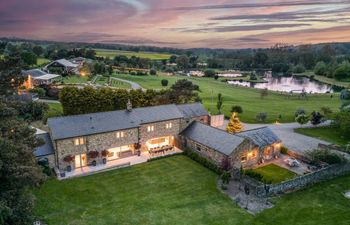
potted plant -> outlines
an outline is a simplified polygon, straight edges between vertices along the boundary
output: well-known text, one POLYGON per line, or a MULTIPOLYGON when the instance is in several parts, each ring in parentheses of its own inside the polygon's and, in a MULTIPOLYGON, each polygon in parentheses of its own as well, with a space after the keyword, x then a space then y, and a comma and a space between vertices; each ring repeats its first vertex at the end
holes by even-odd
MULTIPOLYGON (((90 159, 95 159, 99 156, 99 152, 97 151, 91 151, 87 154, 89 154, 90 159)), ((96 166, 96 160, 93 160, 92 163, 93 166, 96 166)))
POLYGON ((102 162, 104 163, 102 164, 106 164, 107 162, 107 158, 109 154, 109 151, 107 150, 103 150, 101 154, 102 154, 103 158, 102 162))
POLYGON ((71 164, 74 159, 74 156, 72 155, 68 155, 64 157, 63 160, 68 163, 68 165, 66 169, 68 172, 71 172, 72 169, 71 164))

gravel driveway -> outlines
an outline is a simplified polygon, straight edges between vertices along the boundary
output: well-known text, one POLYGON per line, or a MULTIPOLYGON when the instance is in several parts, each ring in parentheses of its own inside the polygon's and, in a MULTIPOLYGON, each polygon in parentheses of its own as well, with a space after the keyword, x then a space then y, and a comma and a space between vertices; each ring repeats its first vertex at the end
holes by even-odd
MULTIPOLYGON (((331 143, 315 138, 296 133, 294 131, 295 128, 300 128, 301 126, 297 123, 270 124, 249 124, 243 123, 244 130, 248 130, 266 126, 270 128, 282 141, 283 145, 292 150, 300 153, 317 148, 319 143, 325 144, 329 144, 331 143)), ((330 124, 330 121, 327 121, 317 126, 326 126, 330 124)), ((302 125, 303 128, 312 127, 316 127, 310 124, 302 125)), ((224 129, 226 128, 228 121, 225 120, 225 124, 220 128, 224 129)))

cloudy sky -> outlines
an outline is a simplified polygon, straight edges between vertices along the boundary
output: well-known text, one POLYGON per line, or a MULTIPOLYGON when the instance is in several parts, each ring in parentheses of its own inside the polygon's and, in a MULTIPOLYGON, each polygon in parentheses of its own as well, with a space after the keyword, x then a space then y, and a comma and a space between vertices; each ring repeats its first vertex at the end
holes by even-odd
POLYGON ((194 47, 227 48, 268 47, 276 43, 287 43, 291 44, 350 41, 350 0, 248 0, 240 1, 232 0, 108 0, 1 0, 0 7, 0 36, 20 37, 31 39, 39 39, 65 41, 135 44, 190 48, 194 47))

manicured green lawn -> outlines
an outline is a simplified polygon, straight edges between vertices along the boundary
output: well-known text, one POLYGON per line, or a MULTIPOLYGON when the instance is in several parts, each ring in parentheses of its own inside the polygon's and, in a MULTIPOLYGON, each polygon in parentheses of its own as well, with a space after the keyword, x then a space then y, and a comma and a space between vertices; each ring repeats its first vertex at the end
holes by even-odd
POLYGON ((117 80, 115 80, 111 79, 111 86, 114 87, 124 89, 130 89, 131 87, 132 86, 128 83, 117 80))
POLYGON ((87 76, 81 76, 75 75, 73 76, 68 76, 63 78, 63 82, 67 84, 69 83, 73 84, 78 83, 86 83, 89 79, 89 77, 87 76))
POLYGON ((47 63, 51 61, 50 60, 45 58, 38 58, 37 61, 37 65, 42 65, 47 63))
POLYGON ((184 156, 176 156, 126 168, 63 181, 49 180, 39 189, 33 190, 37 198, 36 202, 35 213, 50 225, 62 224, 67 225, 92 224, 96 225, 109 224, 185 224, 193 224, 268 225, 272 224, 279 225, 328 225, 336 223, 338 225, 348 225, 350 218, 349 210, 350 206, 350 200, 344 198, 342 193, 350 189, 350 176, 343 177, 317 185, 313 187, 274 199, 276 206, 257 215, 253 216, 237 206, 216 188, 217 175, 188 158, 184 156))
POLYGON ((59 103, 48 103, 49 107, 49 110, 54 110, 59 112, 63 112, 63 109, 61 104, 59 103))
POLYGON ((125 51, 117 50, 99 49, 95 49, 96 53, 97 56, 104 57, 108 57, 113 58, 117 55, 124 55, 128 57, 130 57, 134 56, 142 58, 148 58, 152 60, 156 60, 169 59, 171 55, 171 54, 164 53, 148 52, 139 52, 125 51))
POLYGON ((274 164, 268 164, 268 165, 260 167, 257 168, 252 170, 253 171, 256 173, 261 174, 263 177, 261 181, 263 181, 267 183, 271 183, 273 184, 280 183, 280 182, 288 180, 297 176, 297 174, 287 169, 286 169, 274 164))
POLYGON ((349 143, 350 143, 350 139, 343 136, 341 132, 339 132, 336 128, 332 127, 318 127, 314 128, 301 128, 295 129, 295 132, 309 136, 318 138, 325 141, 333 143, 338 145, 343 146, 349 143))
POLYGON ((199 85, 200 91, 199 95, 201 97, 206 108, 213 114, 217 113, 216 105, 218 93, 222 93, 224 100, 222 112, 227 116, 230 116, 230 110, 233 105, 238 105, 243 108, 243 112, 240 116, 241 121, 251 123, 258 123, 255 116, 260 112, 267 112, 267 122, 271 123, 276 121, 280 114, 282 117, 281 122, 294 122, 294 113, 299 108, 303 108, 309 113, 315 110, 319 111, 321 107, 326 106, 330 107, 334 112, 338 111, 341 103, 338 94, 334 94, 332 99, 329 94, 319 94, 309 95, 307 100, 296 97, 287 98, 285 94, 270 91, 268 95, 263 100, 260 96, 261 90, 251 88, 232 86, 223 82, 214 80, 213 78, 198 78, 179 76, 167 76, 163 75, 153 76, 135 76, 123 74, 118 74, 114 76, 139 83, 143 88, 150 89, 162 89, 161 82, 162 79, 167 79, 169 82, 168 88, 179 79, 188 79, 199 85))

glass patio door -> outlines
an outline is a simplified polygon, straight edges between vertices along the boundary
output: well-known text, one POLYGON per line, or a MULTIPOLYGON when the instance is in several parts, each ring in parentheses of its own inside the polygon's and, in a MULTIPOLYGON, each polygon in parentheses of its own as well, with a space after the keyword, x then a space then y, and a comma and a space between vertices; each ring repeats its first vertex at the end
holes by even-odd
POLYGON ((81 154, 75 155, 75 168, 79 168, 83 167, 87 165, 87 158, 85 153, 83 154, 81 154))

